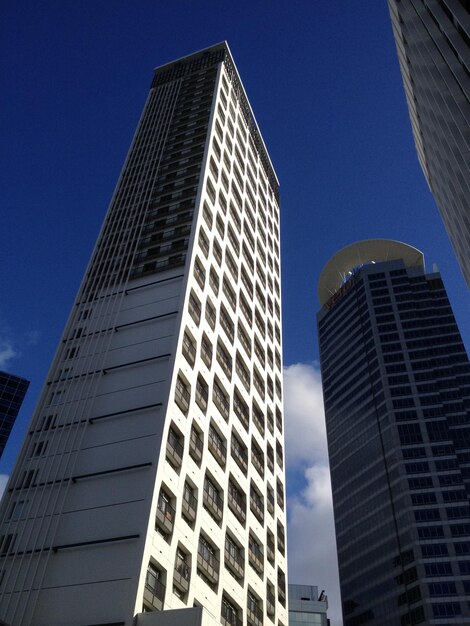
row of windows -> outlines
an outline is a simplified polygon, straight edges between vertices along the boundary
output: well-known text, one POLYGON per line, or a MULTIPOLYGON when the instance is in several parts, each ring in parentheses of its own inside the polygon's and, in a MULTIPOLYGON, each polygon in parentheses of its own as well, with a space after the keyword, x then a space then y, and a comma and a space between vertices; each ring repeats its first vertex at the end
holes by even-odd
MULTIPOLYGON (((238 146, 234 146, 235 159, 232 164, 230 156, 231 148, 231 140, 226 135, 226 147, 222 155, 219 142, 214 136, 213 143, 213 151, 219 163, 212 156, 209 162, 209 169, 214 182, 208 178, 208 192, 213 202, 215 198, 214 184, 222 183, 221 194, 224 189, 225 194, 231 194, 239 213, 244 209, 247 218, 253 230, 265 246, 269 241, 269 246, 272 251, 273 244, 279 240, 279 230, 277 225, 272 222, 269 212, 266 220, 266 205, 263 190, 259 189, 259 193, 252 187, 251 174, 248 166, 246 171, 240 159, 241 155, 238 152, 238 146), (255 221, 254 212, 258 209, 258 221, 255 221)), ((239 217, 235 216, 235 220, 241 225, 239 217)), ((216 132, 218 127, 216 121, 216 132)))
MULTIPOLYGON (((223 370, 225 375, 230 380, 234 371, 249 394, 254 387, 263 402, 267 395, 273 402, 275 394, 280 401, 282 397, 282 386, 280 376, 276 374, 273 379, 268 375, 263 375, 256 366, 248 366, 245 359, 240 351, 236 352, 234 365, 230 354, 219 337, 217 345, 216 359, 223 370)), ((221 326, 231 343, 234 338, 234 326, 226 308, 222 305, 220 311, 219 318, 221 326)), ((197 326, 200 324, 202 311, 200 301, 192 290, 189 298, 188 309, 192 319, 197 326)), ((223 389, 223 385, 219 381, 214 386, 217 396, 217 403, 224 407, 223 411, 224 417, 229 408, 229 401, 227 392, 223 389)), ((201 355, 208 368, 212 363, 212 344, 204 334, 201 343, 201 355)), ((216 320, 216 313, 209 297, 206 301, 205 318, 211 328, 215 330, 216 320)), ((187 354, 187 360, 192 360, 196 346, 195 341, 188 332, 185 341, 190 347, 185 349, 187 354)), ((241 343, 246 343, 249 351, 250 344, 248 334, 239 324, 241 343)), ((254 346, 260 361, 264 359, 264 354, 260 342, 255 340, 254 346)), ((272 351, 269 347, 266 352, 271 360, 272 351)), ((280 358, 280 352, 276 351, 276 365, 280 358)))
MULTIPOLYGON (((250 133, 246 131, 246 119, 243 113, 243 106, 241 101, 238 117, 235 120, 235 110, 237 107, 237 94, 233 91, 231 99, 228 93, 224 88, 225 76, 222 81, 222 89, 220 93, 219 119, 223 127, 225 120, 225 110, 230 115, 227 119, 227 127, 228 135, 233 138, 234 124, 236 128, 236 142, 238 150, 235 154, 235 158, 242 171, 245 163, 247 167, 247 175, 254 189, 257 169, 257 160, 256 155, 258 151, 250 133), (246 160, 243 158, 246 154, 246 160)), ((260 195, 266 196, 269 191, 269 209, 277 224, 279 220, 277 211, 273 210, 273 206, 277 209, 272 190, 269 186, 268 180, 263 176, 260 169, 258 182, 260 195)), ((261 159, 261 165, 264 170, 264 165, 261 159)))
MULTIPOLYGON (((242 398, 236 387, 233 399, 233 408, 235 413, 244 427, 248 431, 250 415, 248 406, 242 398)), ((177 382, 176 391, 176 402, 186 415, 189 409, 190 395, 190 386, 180 377, 177 382)), ((228 419, 229 409, 229 402, 228 397, 218 383, 215 380, 214 387, 214 394, 213 398, 216 405, 222 413, 225 418, 228 419)), ((195 398, 196 402, 203 412, 207 410, 208 396, 208 388, 202 376, 198 376, 196 385, 195 398)), ((265 422, 263 414, 257 405, 253 402, 252 413, 252 421, 263 437, 265 430, 265 422)), ((274 435, 274 420, 271 412, 268 408, 267 415, 268 430, 274 435)), ((278 463, 282 468, 282 446, 279 441, 276 444, 277 459, 278 463)), ((282 424, 280 411, 276 409, 276 421, 278 428, 282 430, 282 424)), ((271 465, 270 461, 272 457, 271 453, 272 447, 268 444, 267 448, 268 460, 268 466, 271 465)))
POLYGON ((249 204, 252 211, 258 209, 260 222, 261 234, 266 229, 278 239, 278 209, 277 204, 273 197, 272 191, 263 176, 256 182, 257 174, 253 170, 254 162, 249 148, 246 152, 238 131, 235 138, 230 131, 231 123, 227 124, 225 135, 222 127, 224 123, 220 114, 215 123, 215 135, 213 139, 213 150, 223 168, 219 170, 216 161, 212 161, 209 165, 213 178, 217 181, 220 173, 225 191, 228 192, 229 182, 228 178, 232 173, 232 193, 236 202, 241 205, 241 194, 245 195, 245 201, 249 204), (225 148, 222 156, 221 144, 225 148), (274 224, 271 219, 271 215, 274 219, 274 224))
MULTIPOLYGON (((226 245, 225 254, 226 265, 231 275, 231 280, 226 273, 221 282, 229 284, 234 281, 236 285, 242 284, 251 301, 255 293, 258 303, 265 316, 268 311, 275 321, 280 321, 280 308, 278 300, 280 296, 279 282, 277 278, 272 279, 270 275, 266 278, 264 271, 261 267, 258 259, 256 263, 256 276, 257 280, 254 292, 252 280, 248 277, 255 275, 255 265, 252 257, 245 244, 242 245, 242 257, 246 265, 242 264, 240 270, 240 281, 238 277, 238 268, 236 263, 233 259, 233 255, 240 256, 240 247, 236 236, 230 224, 227 226, 227 237, 233 252, 226 245), (273 301, 270 296, 274 293, 278 299, 273 301)), ((209 285, 216 295, 219 291, 220 279, 217 269, 212 265, 209 274, 209 285)), ((202 227, 199 233, 199 246, 203 256, 208 259, 209 253, 209 240, 202 227)), ((212 255, 218 265, 222 265, 222 249, 217 238, 214 236, 212 255)), ((227 296, 232 307, 236 309, 236 297, 231 287, 229 289, 223 284, 223 289, 228 291, 227 296)), ((225 233, 225 225, 223 221, 216 219, 216 227, 222 241, 224 241, 225 233)), ((204 285, 206 274, 203 264, 199 261, 200 271, 198 282, 204 285)))
MULTIPOLYGON (((328 340, 334 340, 337 332, 341 332, 345 326, 346 327, 355 321, 356 317, 356 312, 364 313, 363 319, 368 319, 368 310, 364 286, 361 284, 350 283, 355 285, 355 289, 350 288, 340 301, 335 304, 333 309, 329 310, 327 315, 323 316, 319 323, 319 335, 322 345, 327 345, 328 340)), ((355 279, 350 279, 350 282, 355 279)))
MULTIPOLYGON (((176 499, 167 487, 163 486, 160 491, 157 506, 157 514, 155 524, 156 529, 169 543, 173 533, 176 516, 176 499)), ((220 525, 222 521, 224 508, 224 492, 213 476, 206 471, 202 493, 202 505, 215 521, 220 525)), ((247 505, 247 499, 245 494, 234 478, 230 475, 227 492, 227 506, 244 528, 246 523, 247 505)), ((187 478, 184 485, 182 504, 182 518, 193 528, 197 516, 198 500, 198 490, 187 478)), ((264 521, 264 499, 253 482, 250 485, 250 509, 262 525, 264 521)), ((280 553, 285 556, 285 531, 282 523, 277 520, 277 546, 280 553)), ((267 555, 270 562, 274 562, 274 536, 268 528, 267 533, 268 544, 273 548, 267 555)), ((274 506, 274 495, 272 505, 274 506)))
MULTIPOLYGON (((247 168, 245 172, 245 165, 237 144, 233 148, 233 141, 227 132, 225 136, 225 145, 223 155, 221 147, 224 143, 223 133, 220 124, 216 121, 215 129, 217 134, 213 137, 212 145, 213 153, 219 162, 223 161, 223 170, 221 170, 221 183, 228 194, 230 184, 233 198, 241 210, 244 203, 241 196, 245 195, 245 209, 259 212, 259 231, 266 241, 266 230, 277 239, 279 234, 278 225, 278 207, 276 203, 272 204, 271 199, 267 204, 266 199, 268 188, 264 188, 261 180, 257 188, 249 167, 249 162, 246 163, 247 168), (233 170, 231 185, 228 178, 233 170), (234 156, 233 167, 231 158, 232 152, 234 156), (274 222, 270 219, 272 215, 274 222)), ((216 182, 219 177, 219 171, 215 160, 209 166, 216 182)))
MULTIPOLYGON (((204 506, 216 520, 221 521, 223 512, 224 492, 213 478, 206 477, 204 491, 204 506)), ((245 525, 246 515, 246 497, 234 478, 230 476, 227 494, 228 507, 241 523, 245 525)), ((227 454, 227 442, 213 422, 208 432, 208 448, 220 465, 225 466, 227 454)), ((237 464, 246 475, 248 459, 248 451, 241 437, 232 430, 231 445, 231 454, 237 464)), ((215 378, 212 399, 224 418, 228 420, 230 407, 229 397, 219 379, 215 378)), ((180 408, 187 414, 191 395, 191 388, 180 372, 177 382, 175 399, 180 408)), ((250 488, 250 509, 258 520, 263 524, 265 507, 264 499, 253 483, 250 488)), ((191 434, 190 453, 194 460, 200 464, 202 458, 203 440, 202 433, 193 422, 191 434)), ((236 388, 233 398, 233 409, 244 427, 248 429, 249 419, 249 409, 236 388)), ((263 450, 252 436, 250 460, 260 475, 264 477, 265 461, 263 450)), ((196 381, 195 401, 204 413, 207 409, 209 394, 207 385, 200 374, 196 381)), ((264 437, 265 417, 257 405, 253 402, 251 418, 257 428, 264 437)), ((212 360, 212 346, 204 334, 201 344, 201 357, 209 366, 212 360)), ((190 364, 195 356, 195 349, 191 339, 192 335, 186 334, 183 343, 183 351, 190 364)), ((274 468, 274 451, 269 442, 266 447, 266 463, 271 472, 274 468)), ((273 489, 267 485, 267 509, 270 514, 274 516, 274 496, 273 489)), ((284 508, 284 498, 282 481, 276 479, 278 507, 284 508)), ((222 343, 216 356, 227 370, 226 361, 229 357, 222 343)), ((278 466, 283 467, 283 452, 281 443, 276 441, 276 455, 278 466)), ((267 420, 269 431, 274 432, 274 417, 268 408, 267 420)), ((278 537, 278 547, 284 551, 283 531, 278 537)), ((276 422, 282 429, 282 424, 280 411, 276 410, 276 422)), ((176 433, 178 439, 177 443, 181 445, 181 435, 176 433)), ((175 437, 175 427, 171 435, 175 437)))
MULTIPOLYGON (((249 462, 263 479, 265 475, 265 457, 264 453, 253 436, 251 440, 251 456, 248 455, 248 448, 242 440, 241 436, 232 429, 231 444, 231 455, 246 477, 249 462)), ((184 453, 184 437, 173 423, 169 430, 166 450, 167 458, 175 470, 179 473, 184 453)), ((225 468, 227 457, 227 443, 225 438, 218 430, 215 423, 211 422, 208 434, 208 448, 221 466, 225 468)), ((189 453, 199 465, 203 451, 204 442, 202 434, 193 423, 189 445, 189 453)), ((266 445, 266 464, 269 470, 274 474, 274 453, 273 448, 268 441, 266 445)), ((278 505, 283 508, 284 502, 282 482, 277 478, 278 505)), ((276 450, 277 463, 282 470, 283 463, 283 452, 281 444, 277 441, 276 450)))
MULTIPOLYGON (((220 210, 217 211, 215 223, 217 231, 222 241, 225 241, 225 221, 222 215, 229 213, 228 218, 229 223, 227 237, 231 244, 237 257, 242 249, 245 273, 248 265, 252 276, 255 268, 253 255, 256 259, 256 277, 265 289, 268 282, 270 288, 268 294, 274 291, 279 298, 279 248, 277 242, 270 241, 268 254, 258 236, 255 254, 255 239, 250 227, 246 218, 243 222, 243 234, 242 230, 242 223, 238 214, 238 210, 231 201, 229 208, 225 197, 220 191, 217 202, 215 190, 209 177, 207 183, 207 191, 210 202, 214 206, 218 205, 220 210), (274 284, 270 276, 274 275, 274 284)), ((202 228, 199 234, 199 243, 206 257, 209 251, 209 242, 207 236, 202 228)), ((212 228, 213 221, 211 209, 205 201, 202 210, 207 225, 212 228)), ((232 269, 238 273, 237 266, 232 257, 232 269)), ((215 239, 214 252, 216 256, 219 243, 215 239)))
MULTIPOLYGON (((167 572, 155 562, 151 561, 148 565, 145 583, 143 611, 163 610, 168 582, 167 572)), ((197 560, 197 574, 213 588, 217 585, 219 577, 219 562, 215 555, 213 545, 202 535, 199 541, 197 560)), ((173 574, 173 591, 181 600, 186 601, 191 575, 191 555, 179 547, 176 552, 175 562, 173 574)), ((221 613, 221 623, 227 626, 243 626, 243 611, 225 591, 222 596, 221 613)), ((246 608, 247 622, 253 626, 260 626, 263 622, 264 613, 263 606, 263 600, 248 586, 246 608)), ((237 548, 232 539, 227 535, 225 545, 225 566, 229 568, 232 573, 238 573, 237 548)), ((275 612, 275 586, 269 579, 266 584, 266 612, 273 619, 275 612)), ((278 599, 285 607, 285 574, 279 569, 278 574, 278 599)))
MULTIPOLYGON (((237 335, 248 357, 252 357, 253 350, 264 369, 267 361, 271 368, 274 368, 274 357, 278 371, 281 371, 281 361, 279 348, 275 346, 274 351, 271 346, 274 340, 273 327, 269 319, 266 323, 256 307, 254 315, 256 327, 259 332, 259 337, 265 339, 268 335, 268 344, 265 348, 256 336, 252 342, 250 332, 240 319, 237 324, 237 335)), ((224 304, 221 303, 219 320, 224 331, 232 344, 235 337, 235 329, 232 315, 224 304)), ((194 276, 200 288, 204 289, 206 282, 206 270, 197 256, 194 265, 194 276)), ((232 311, 236 311, 236 297, 229 283, 228 275, 224 275, 222 289, 230 305, 232 311)), ((246 298, 241 293, 239 303, 249 329, 252 328, 253 312, 246 298)), ((209 275, 209 286, 216 297, 219 293, 220 280, 215 270, 211 268, 209 275)), ((193 301, 197 304, 192 308, 196 314, 193 318, 195 322, 199 324, 200 316, 198 302, 194 293, 193 301)), ((215 314, 210 316, 208 320, 210 327, 214 331, 216 321, 215 314)), ((274 331, 278 345, 280 342, 280 329, 275 323, 274 331)), ((210 304, 211 310, 214 305, 210 304)))
MULTIPOLYGON (((442 420, 429 421, 424 424, 430 442, 434 442, 452 440, 453 437, 449 429, 448 419, 440 419, 442 420)), ((399 424, 397 427, 401 444, 404 445, 423 443, 423 437, 420 424, 413 424, 399 424)), ((459 429, 459 447, 467 448, 470 437, 470 433, 465 429, 459 429)))
MULTIPOLYGON (((158 155, 162 144, 159 135, 153 130, 157 127, 153 119, 151 126, 139 128, 134 149, 137 155, 142 152, 146 164, 153 159, 156 168, 163 156, 163 166, 157 178, 153 177, 152 182, 154 198, 153 205, 157 210, 162 209, 168 202, 185 201, 194 201, 198 185, 199 174, 210 109, 210 101, 213 90, 215 74, 212 70, 204 79, 205 83, 196 95, 192 84, 186 83, 180 91, 177 99, 174 103, 174 113, 165 144, 165 151, 163 155, 158 155), (192 166, 174 173, 168 163, 177 156, 182 157, 192 155, 192 166), (147 144, 152 141, 152 134, 155 142, 149 156, 148 144, 144 155, 143 147, 139 147, 143 140, 147 144)), ((154 212, 151 208, 146 214, 143 232, 144 237, 139 244, 140 251, 135 258, 132 278, 164 270, 184 264, 188 239, 171 240, 181 234, 176 231, 167 231, 165 236, 157 237, 163 226, 169 227, 171 218, 158 222, 154 221, 154 212), (145 237, 146 232, 155 237, 154 242, 145 237)), ((141 165, 131 162, 125 171, 126 176, 138 175, 141 170, 147 171, 141 165)), ((171 89, 167 83, 158 87, 159 91, 171 89)), ((135 188, 134 193, 141 193, 143 189, 135 188)), ((124 190, 129 185, 124 181, 122 186, 124 190)))

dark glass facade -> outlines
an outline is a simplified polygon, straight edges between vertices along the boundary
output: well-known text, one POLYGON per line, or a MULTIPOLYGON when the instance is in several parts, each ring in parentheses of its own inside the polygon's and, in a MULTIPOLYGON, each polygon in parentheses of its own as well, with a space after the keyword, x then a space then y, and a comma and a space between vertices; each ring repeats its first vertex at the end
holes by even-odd
POLYGON ((23 378, 4 372, 0 372, 0 458, 2 454, 26 393, 30 382, 23 378))
POLYGON ((383 626, 421 624, 469 624, 470 615, 470 365, 440 275, 436 273, 426 275, 421 267, 406 267, 402 260, 366 264, 355 271, 318 313, 318 322, 324 397, 344 620, 344 626, 372 625, 383 626))
POLYGON ((468 156, 470 148, 470 59, 469 54, 470 32, 470 0, 388 0, 398 54, 418 157, 442 218, 467 284, 470 288, 470 160, 468 156))

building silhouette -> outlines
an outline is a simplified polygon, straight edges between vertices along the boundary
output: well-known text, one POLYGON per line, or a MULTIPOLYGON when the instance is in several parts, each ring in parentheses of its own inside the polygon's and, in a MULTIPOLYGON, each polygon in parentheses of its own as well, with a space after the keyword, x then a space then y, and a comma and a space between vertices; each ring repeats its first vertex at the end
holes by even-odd
POLYGON ((287 625, 284 471, 278 182, 227 44, 223 43, 157 68, 147 101, 100 234, 50 370, 1 509, 2 526, 0 619, 14 625, 155 624, 202 623, 287 625))
POLYGON ((29 381, 21 377, 6 372, 0 371, 0 458, 2 455, 15 421, 20 409, 29 385, 29 381))
POLYGON ((355 243, 338 252, 323 268, 318 289, 321 311, 317 313, 322 375, 344 622, 344 626, 363 624, 390 626, 414 624, 468 624, 470 615, 470 365, 439 273, 425 273, 423 254, 415 248, 395 241, 373 240, 355 243))
POLYGON ((470 75, 469 39, 470 35, 470 6, 467 0, 388 0, 397 49, 418 157, 429 186, 438 207, 468 286, 470 287, 470 75))

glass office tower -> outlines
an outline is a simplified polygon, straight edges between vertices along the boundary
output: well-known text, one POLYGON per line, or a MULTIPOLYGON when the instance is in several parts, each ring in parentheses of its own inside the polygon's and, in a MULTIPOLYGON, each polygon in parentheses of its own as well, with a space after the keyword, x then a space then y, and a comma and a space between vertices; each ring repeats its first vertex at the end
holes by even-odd
POLYGON ((344 625, 404 626, 414 624, 467 624, 470 617, 470 365, 439 273, 425 274, 423 255, 413 247, 395 241, 373 240, 352 244, 336 254, 325 267, 320 277, 318 325, 325 410, 333 495, 344 625))
POLYGON ((469 53, 470 31, 470 4, 468 0, 388 0, 397 50, 416 147, 420 163, 443 220, 464 276, 470 288, 470 57, 469 53))
POLYGON ((193 606, 204 607, 204 623, 287 625, 285 516, 278 182, 227 45, 223 43, 157 68, 145 107, 95 249, 74 304, 6 494, 1 513, 2 526, 0 618, 13 625, 155 624, 194 623, 187 617, 174 618, 171 609, 200 614, 193 606))

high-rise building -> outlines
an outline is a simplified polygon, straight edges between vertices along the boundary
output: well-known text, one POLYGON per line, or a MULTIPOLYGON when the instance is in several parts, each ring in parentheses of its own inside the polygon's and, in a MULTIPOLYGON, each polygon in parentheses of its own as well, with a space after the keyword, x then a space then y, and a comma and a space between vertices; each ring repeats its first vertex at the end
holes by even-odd
POLYGON ((371 240, 353 244, 338 252, 322 270, 318 290, 321 310, 317 313, 325 409, 344 622, 344 626, 368 625, 389 626, 420 624, 468 624, 470 612, 470 364, 439 273, 425 274, 423 253, 408 245, 389 240, 371 240))
POLYGON ((0 458, 3 452, 28 388, 30 382, 25 379, 0 370, 0 458))
POLYGON ((328 602, 324 590, 318 595, 318 587, 309 585, 288 584, 288 590, 289 612, 289 626, 328 626, 329 622, 327 616, 328 602))
POLYGON ((469 52, 470 30, 470 4, 468 0, 388 0, 398 55, 418 157, 430 189, 433 194, 467 283, 470 288, 470 56, 469 52))
POLYGON ((278 182, 227 45, 223 43, 157 68, 145 107, 97 243, 60 342, 3 503, 0 619, 15 625, 135 624, 162 623, 174 623, 171 610, 187 608, 184 614, 199 615, 198 606, 218 624, 287 626, 285 519, 278 182))

